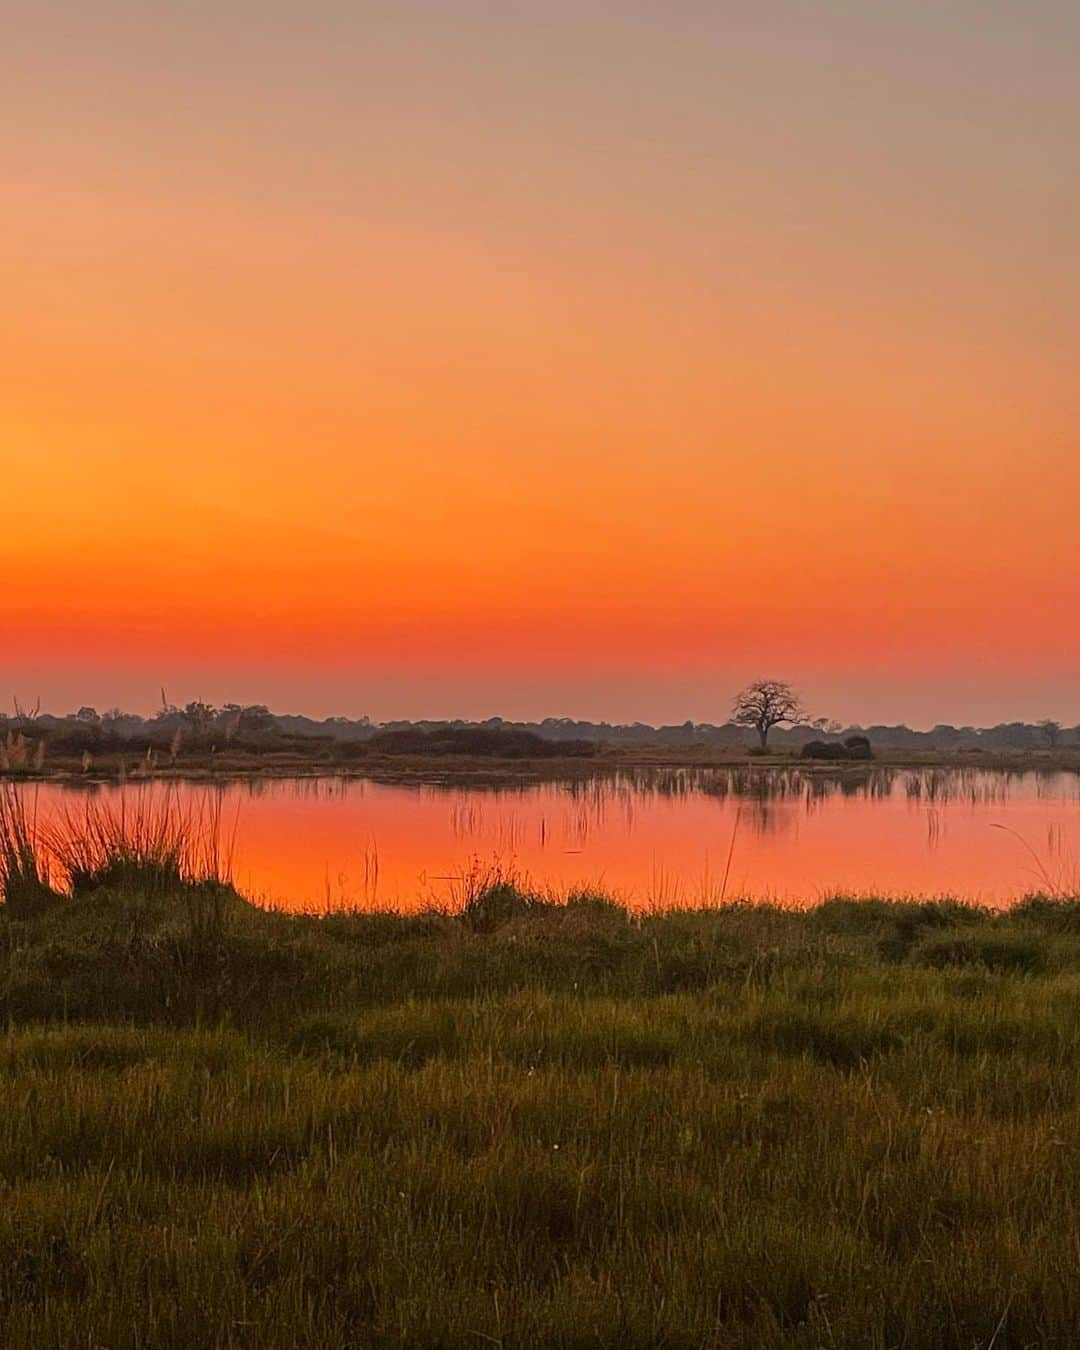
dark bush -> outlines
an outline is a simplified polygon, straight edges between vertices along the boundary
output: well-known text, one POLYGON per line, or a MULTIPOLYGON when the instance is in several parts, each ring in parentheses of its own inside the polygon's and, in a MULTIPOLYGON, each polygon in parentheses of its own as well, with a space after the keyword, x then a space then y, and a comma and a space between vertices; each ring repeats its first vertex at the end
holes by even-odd
POLYGON ((362 752, 370 754, 452 756, 487 756, 516 759, 521 758, 583 757, 596 754, 596 743, 580 740, 552 741, 528 731, 493 727, 447 727, 434 730, 404 728, 378 732, 362 744, 362 752))
POLYGON ((820 740, 811 740, 803 745, 800 751, 800 758, 827 760, 838 760, 846 757, 842 744, 838 742, 827 742, 820 740))
POLYGON ((873 758, 871 743, 867 737, 862 735, 852 735, 841 741, 812 740, 804 744, 800 752, 801 758, 816 759, 831 761, 865 761, 873 758))

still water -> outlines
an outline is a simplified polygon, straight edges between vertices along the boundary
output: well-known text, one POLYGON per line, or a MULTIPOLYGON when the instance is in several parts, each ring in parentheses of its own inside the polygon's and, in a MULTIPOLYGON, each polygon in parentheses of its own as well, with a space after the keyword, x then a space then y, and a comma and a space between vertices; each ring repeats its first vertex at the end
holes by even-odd
MULTIPOLYGON (((100 799, 116 805, 124 794, 161 801, 170 793, 183 809, 205 813, 208 798, 218 802, 235 883, 251 898, 294 909, 353 906, 410 908, 458 903, 471 880, 501 869, 554 894, 582 886, 598 887, 635 905, 701 904, 742 897, 801 903, 829 894, 952 895, 999 906, 1034 890, 1080 892, 1080 776, 1069 773, 1012 774, 966 771, 872 769, 831 776, 796 770, 641 771, 567 784, 537 783, 489 788, 332 779, 259 780, 208 787, 200 784, 100 786, 100 799)), ((51 784, 36 790, 38 813, 78 813, 81 790, 51 784)))

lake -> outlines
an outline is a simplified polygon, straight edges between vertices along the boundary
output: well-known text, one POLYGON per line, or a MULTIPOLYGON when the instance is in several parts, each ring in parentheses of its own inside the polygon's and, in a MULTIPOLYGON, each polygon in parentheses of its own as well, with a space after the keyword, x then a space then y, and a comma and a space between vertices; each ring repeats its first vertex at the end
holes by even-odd
MULTIPOLYGON (((91 789, 115 805, 127 796, 175 797, 184 809, 205 811, 208 800, 221 801, 223 834, 231 840, 233 880, 252 899, 293 909, 454 905, 483 876, 512 874, 553 894, 584 886, 602 889, 638 906, 691 905, 743 897, 803 904, 829 894, 949 895, 1000 906, 1034 890, 1080 891, 1080 775, 876 768, 833 774, 794 769, 642 770, 563 784, 546 782, 485 787, 330 778, 240 780, 210 787, 196 783, 101 785, 91 789)), ((77 814, 83 787, 44 783, 34 791, 40 816, 62 809, 77 814)))

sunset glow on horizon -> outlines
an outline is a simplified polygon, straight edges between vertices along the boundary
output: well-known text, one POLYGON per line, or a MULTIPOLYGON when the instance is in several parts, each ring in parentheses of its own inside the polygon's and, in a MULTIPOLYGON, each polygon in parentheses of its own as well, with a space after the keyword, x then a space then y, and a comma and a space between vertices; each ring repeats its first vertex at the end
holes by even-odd
POLYGON ((737 685, 763 673, 794 680, 812 710, 848 721, 983 722, 1049 716, 1075 723, 1080 654, 1080 385, 1080 190, 1074 168, 1080 9, 1068 2, 914 5, 583 2, 228 3, 211 9, 110 1, 84 8, 21 1, 4 7, 5 245, 0 254, 0 455, 8 485, 0 557, 6 577, 5 690, 62 711, 83 702, 148 710, 160 696, 256 702, 314 715, 724 720, 737 685))

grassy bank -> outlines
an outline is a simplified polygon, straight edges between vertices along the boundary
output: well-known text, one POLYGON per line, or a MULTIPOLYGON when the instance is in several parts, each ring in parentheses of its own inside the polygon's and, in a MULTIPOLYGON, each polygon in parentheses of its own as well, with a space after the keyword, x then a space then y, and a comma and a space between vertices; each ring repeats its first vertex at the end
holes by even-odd
POLYGON ((1003 917, 953 904, 832 901, 802 913, 748 906, 636 916, 594 895, 555 905, 503 885, 475 891, 460 914, 290 916, 253 909, 215 876, 214 851, 172 830, 125 822, 120 836, 100 817, 99 844, 61 833, 50 853, 17 822, 0 823, 0 1018, 0 1343, 6 1347, 167 1347, 535 1346, 1020 1348, 1075 1346, 1080 1314, 1080 902, 1032 900, 1003 917))
POLYGON ((147 894, 103 888, 3 926, 0 1066, 0 1342, 7 1346, 771 1346, 1073 1346, 1080 1310, 1075 1278, 1080 1211, 1080 906, 1034 901, 1005 919, 955 906, 833 902, 803 914, 740 907, 637 918, 591 897, 551 907, 508 892, 477 896, 468 915, 289 917, 255 911, 224 888, 205 882, 147 894))

